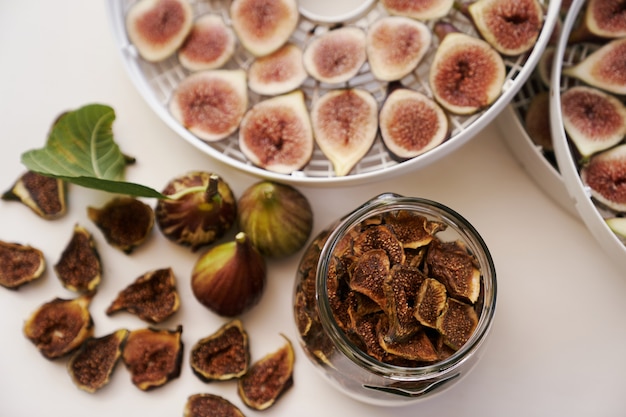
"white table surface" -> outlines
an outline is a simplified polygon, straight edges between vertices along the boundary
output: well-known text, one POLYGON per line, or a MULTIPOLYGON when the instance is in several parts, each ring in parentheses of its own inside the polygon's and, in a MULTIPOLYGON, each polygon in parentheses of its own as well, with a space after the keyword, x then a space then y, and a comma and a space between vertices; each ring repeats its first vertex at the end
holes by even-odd
MULTIPOLYGON (((455 209, 471 221, 485 239, 496 262, 499 289, 496 316, 487 350, 474 371, 444 394, 412 406, 391 409, 363 405, 326 386, 297 346, 294 387, 270 410, 260 414, 247 409, 239 400, 233 382, 204 384, 192 374, 188 364, 188 349, 196 340, 215 331, 224 321, 195 302, 187 284, 196 255, 167 241, 155 230, 148 243, 129 257, 107 246, 86 215, 86 205, 100 206, 112 196, 105 193, 71 186, 68 215, 53 222, 41 220, 19 203, 0 202, 0 239, 35 245, 44 251, 49 267, 41 281, 15 292, 0 288, 0 416, 179 416, 188 395, 204 391, 222 395, 240 407, 246 415, 289 416, 352 415, 357 416, 623 416, 626 412, 626 319, 626 275, 602 252, 582 222, 566 213, 531 181, 504 144, 496 127, 492 125, 452 155, 403 177, 347 188, 299 188, 310 198, 315 214, 315 233, 372 196, 388 191, 434 199, 455 209), (91 307, 98 336, 121 327, 138 328, 146 325, 127 313, 107 318, 103 310, 122 287, 149 269, 171 266, 177 275, 184 306, 164 327, 184 326, 185 356, 181 378, 147 394, 132 386, 127 371, 120 365, 108 386, 94 395, 79 391, 70 380, 63 362, 44 359, 22 333, 23 320, 42 303, 56 297, 73 296, 61 287, 52 269, 77 222, 93 231, 105 266, 104 281, 91 307)), ((258 179, 236 171, 204 155, 178 137, 157 118, 129 81, 111 34, 103 1, 68 0, 31 2, 0 0, 0 127, 0 188, 7 189, 24 169, 19 160, 22 151, 43 146, 50 125, 59 112, 95 102, 111 105, 116 111, 114 134, 123 151, 138 158, 138 164, 127 169, 127 179, 161 189, 170 178, 196 168, 219 172, 238 194, 258 179)), ((269 265, 269 283, 261 303, 242 318, 250 336, 253 361, 282 344, 279 332, 297 341, 291 318, 291 297, 293 278, 299 255, 269 265)))

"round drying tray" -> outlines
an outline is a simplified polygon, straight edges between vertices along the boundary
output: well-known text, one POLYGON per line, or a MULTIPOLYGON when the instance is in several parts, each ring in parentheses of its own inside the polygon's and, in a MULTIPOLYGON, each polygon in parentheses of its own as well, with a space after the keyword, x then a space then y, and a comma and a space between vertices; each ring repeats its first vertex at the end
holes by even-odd
MULTIPOLYGON (((185 140, 206 154, 244 172, 267 179, 295 184, 329 186, 363 183, 399 175, 427 165, 452 152, 477 134, 504 109, 532 72, 549 40, 558 17, 560 2, 556 1, 541 0, 545 10, 544 24, 538 40, 530 53, 515 57, 504 57, 507 72, 502 94, 492 105, 478 113, 468 116, 449 115, 451 130, 450 138, 430 151, 408 160, 398 161, 387 151, 380 137, 376 139, 371 149, 356 165, 348 175, 336 177, 331 163, 317 146, 309 163, 301 170, 288 175, 275 173, 255 166, 243 155, 238 145, 237 132, 224 140, 208 143, 198 138, 176 121, 169 112, 168 105, 172 92, 189 73, 180 64, 175 55, 161 62, 153 63, 143 60, 129 40, 125 27, 125 13, 136 0, 107 0, 107 8, 115 39, 125 67, 133 83, 148 104, 165 123, 185 140)), ((419 66, 401 81, 404 86, 420 91, 432 97, 428 83, 428 71, 438 43, 436 39, 419 66)), ((381 104, 386 96, 387 84, 376 80, 365 63, 357 75, 340 88, 357 87, 368 90, 381 104)), ((321 23, 311 20, 301 13, 299 24, 289 41, 303 47, 312 36, 323 33, 334 27, 332 23, 321 23)), ((190 0, 195 14, 213 13, 220 14, 228 24, 228 2, 190 0)), ((375 20, 387 14, 382 5, 374 4, 362 16, 354 17, 349 23, 366 29, 375 20)), ((472 24, 460 11, 453 9, 445 19, 467 34, 478 36, 472 24)), ((224 67, 248 69, 254 58, 239 44, 234 56, 224 67)), ((322 95, 329 89, 309 77, 301 87, 309 106, 314 98, 322 95)), ((253 105, 264 98, 249 91, 249 104, 253 105)), ((432 29, 434 22, 427 22, 432 29)))
POLYGON ((580 177, 580 167, 571 147, 564 129, 561 105, 561 94, 572 86, 582 83, 566 76, 562 72, 563 68, 573 65, 583 59, 600 46, 584 43, 568 44, 569 35, 578 19, 585 2, 581 0, 575 0, 564 22, 562 32, 557 47, 554 60, 551 83, 550 114, 553 140, 557 162, 567 190, 573 200, 576 209, 585 224, 604 250, 619 264, 626 268, 626 242, 622 241, 607 225, 606 219, 614 217, 620 214, 607 209, 593 199, 589 190, 580 177))

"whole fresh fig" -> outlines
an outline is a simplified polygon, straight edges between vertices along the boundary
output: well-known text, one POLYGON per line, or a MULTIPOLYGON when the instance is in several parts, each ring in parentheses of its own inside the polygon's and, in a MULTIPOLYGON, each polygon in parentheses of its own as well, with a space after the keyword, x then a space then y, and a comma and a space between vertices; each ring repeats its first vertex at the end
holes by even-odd
POLYGON ((258 303, 264 289, 266 280, 266 270, 265 259, 254 247, 245 233, 239 232, 232 241, 213 246, 197 260, 192 272, 191 285, 193 294, 200 303, 221 316, 232 317, 238 316, 258 303))
POLYGON ((295 188, 288 185, 265 180, 252 185, 242 193, 238 202, 239 215, 238 220, 240 229, 248 235, 251 241, 260 253, 270 258, 282 258, 293 254, 302 248, 310 236, 313 224, 313 213, 309 202, 305 196, 295 188))
POLYGON ((169 239, 181 245, 190 247, 194 251, 203 246, 213 243, 231 229, 236 220, 237 214, 236 200, 230 187, 221 177, 214 173, 194 171, 173 179, 167 185, 161 193, 171 198, 158 200, 155 210, 156 222, 162 233, 169 239))

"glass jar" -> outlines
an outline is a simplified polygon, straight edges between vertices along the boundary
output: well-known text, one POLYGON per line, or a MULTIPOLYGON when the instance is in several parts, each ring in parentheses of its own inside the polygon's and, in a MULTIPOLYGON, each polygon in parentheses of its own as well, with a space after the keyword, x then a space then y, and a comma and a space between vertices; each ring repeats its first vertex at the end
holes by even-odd
MULTIPOLYGON (((380 195, 367 202, 317 236, 306 250, 299 265, 295 283, 294 300, 294 312, 300 343, 306 355, 327 380, 349 396, 364 402, 379 405, 402 405, 422 400, 449 387, 474 367, 479 357, 493 320, 496 302, 496 274, 492 258, 483 240, 473 226, 460 215, 451 209, 434 201, 388 193, 380 195), (377 224, 386 214, 408 211, 424 217, 435 224, 445 225, 433 235, 438 242, 461 242, 480 273, 480 292, 473 306, 477 320, 471 334, 462 345, 452 352, 444 347, 447 352, 428 362, 410 361, 390 363, 384 359, 376 359, 365 351, 364 345, 353 334, 349 336, 336 317, 329 296, 329 268, 337 260, 335 250, 341 249, 350 238, 343 239, 358 230, 365 224, 377 224)), ((435 334, 433 329, 427 329, 430 335, 435 334)))

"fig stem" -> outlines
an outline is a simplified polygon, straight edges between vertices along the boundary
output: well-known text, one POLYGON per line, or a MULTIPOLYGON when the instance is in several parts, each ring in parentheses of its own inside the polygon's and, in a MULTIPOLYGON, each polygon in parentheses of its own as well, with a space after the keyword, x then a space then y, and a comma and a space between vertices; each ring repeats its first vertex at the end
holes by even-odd
POLYGON ((206 192, 205 198, 207 202, 213 201, 215 199, 219 199, 219 193, 218 188, 219 180, 219 176, 215 174, 211 174, 209 177, 209 182, 207 187, 206 192))

